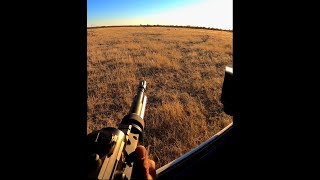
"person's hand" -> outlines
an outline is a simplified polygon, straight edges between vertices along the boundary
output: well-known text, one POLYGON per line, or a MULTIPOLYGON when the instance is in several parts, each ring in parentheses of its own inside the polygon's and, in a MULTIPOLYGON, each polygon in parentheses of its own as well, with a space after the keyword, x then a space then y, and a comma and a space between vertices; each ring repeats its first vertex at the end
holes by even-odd
POLYGON ((155 163, 154 161, 149 159, 148 157, 148 153, 144 146, 138 145, 135 151, 136 155, 136 157, 134 167, 134 173, 133 171, 134 177, 134 179, 141 180, 152 180, 156 179, 156 174, 155 163))

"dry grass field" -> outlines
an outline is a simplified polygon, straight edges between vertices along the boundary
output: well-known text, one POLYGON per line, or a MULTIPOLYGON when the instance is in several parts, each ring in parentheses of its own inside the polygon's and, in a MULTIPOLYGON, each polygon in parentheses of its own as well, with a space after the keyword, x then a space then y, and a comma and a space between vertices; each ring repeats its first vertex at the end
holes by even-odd
POLYGON ((147 80, 147 92, 148 100, 144 119, 146 123, 142 145, 149 148, 149 157, 155 161, 158 168, 186 153, 212 136, 231 122, 233 118, 223 112, 223 107, 220 101, 220 97, 224 75, 225 66, 232 66, 232 32, 226 31, 200 29, 165 27, 111 27, 105 28, 87 29, 87 133, 109 126, 116 128, 124 116, 128 113, 140 80, 147 80))

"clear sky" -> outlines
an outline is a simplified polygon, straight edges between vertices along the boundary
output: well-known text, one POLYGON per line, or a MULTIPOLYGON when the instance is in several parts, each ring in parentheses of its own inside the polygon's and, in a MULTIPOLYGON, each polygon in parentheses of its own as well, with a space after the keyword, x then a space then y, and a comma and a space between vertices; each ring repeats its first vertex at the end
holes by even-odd
POLYGON ((218 28, 232 30, 233 28, 233 0, 87 0, 87 27, 96 26, 123 25, 138 25, 142 24, 157 25, 186 25, 218 28))

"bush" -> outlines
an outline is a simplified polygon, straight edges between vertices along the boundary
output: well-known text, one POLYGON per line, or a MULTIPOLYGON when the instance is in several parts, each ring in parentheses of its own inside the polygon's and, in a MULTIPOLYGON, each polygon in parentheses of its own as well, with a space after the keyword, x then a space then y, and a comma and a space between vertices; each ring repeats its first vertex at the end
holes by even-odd
POLYGON ((209 35, 205 35, 201 37, 202 41, 205 42, 209 39, 210 36, 209 35))

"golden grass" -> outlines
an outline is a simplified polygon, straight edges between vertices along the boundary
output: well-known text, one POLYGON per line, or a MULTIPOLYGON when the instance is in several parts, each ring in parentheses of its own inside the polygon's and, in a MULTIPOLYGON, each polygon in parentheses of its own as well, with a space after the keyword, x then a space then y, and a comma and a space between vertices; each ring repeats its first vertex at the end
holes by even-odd
POLYGON ((88 90, 87 103, 88 107, 87 114, 87 133, 109 126, 117 127, 122 119, 128 112, 133 98, 136 92, 139 81, 143 79, 147 81, 147 92, 148 100, 144 119, 146 123, 142 145, 150 148, 149 157, 155 161, 158 168, 175 159, 194 148, 212 136, 231 122, 233 118, 224 113, 220 101, 220 97, 224 74, 225 66, 232 66, 232 32, 211 30, 159 27, 115 27, 109 28, 87 29, 87 70, 88 90))

